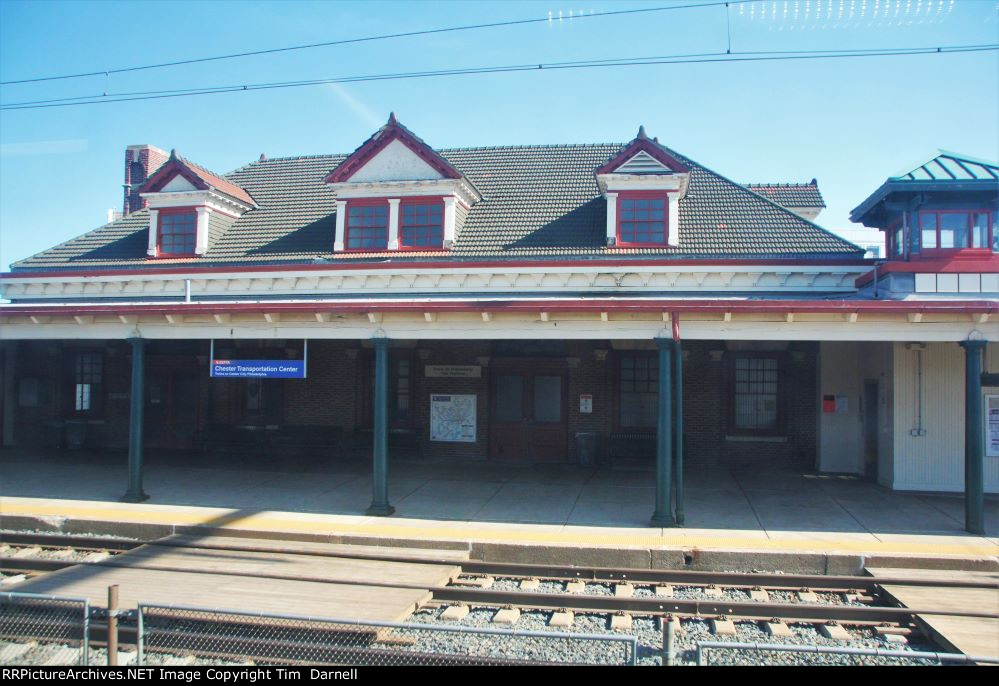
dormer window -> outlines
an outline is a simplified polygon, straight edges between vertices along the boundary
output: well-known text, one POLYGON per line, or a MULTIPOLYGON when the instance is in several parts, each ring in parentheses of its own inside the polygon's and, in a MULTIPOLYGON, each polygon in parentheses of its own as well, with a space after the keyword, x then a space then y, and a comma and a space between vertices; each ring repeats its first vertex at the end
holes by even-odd
POLYGON ((356 201, 350 202, 347 212, 346 233, 346 250, 384 250, 388 249, 389 227, 389 204, 383 200, 368 203, 356 201))
POLYGON ((410 200, 406 199, 401 203, 400 224, 400 248, 422 248, 441 249, 444 244, 444 203, 438 199, 423 200, 417 199, 410 200))
POLYGON ((192 208, 178 208, 167 210, 159 210, 158 217, 157 254, 162 255, 195 255, 197 240, 197 212, 192 208))
POLYGON ((205 255, 210 247, 211 234, 222 232, 244 213, 256 207, 254 199, 241 187, 181 157, 173 150, 168 160, 137 189, 138 194, 149 206, 149 221, 147 255, 151 258, 174 257, 195 257, 205 255))
POLYGON ((621 247, 677 247, 679 243, 679 201, 685 196, 690 176, 690 169, 653 139, 649 139, 642 126, 637 137, 608 162, 596 170, 597 184, 606 201, 606 241, 608 246, 621 247))
POLYGON ((333 252, 352 251, 445 250, 452 247, 470 207, 481 199, 481 195, 469 181, 445 159, 397 121, 394 115, 390 115, 388 122, 326 176, 325 180, 336 193, 336 226, 333 243, 333 252))
POLYGON ((617 245, 625 246, 642 245, 652 245, 661 246, 666 244, 668 232, 667 214, 668 210, 668 196, 664 193, 620 193, 617 198, 618 204, 617 245))

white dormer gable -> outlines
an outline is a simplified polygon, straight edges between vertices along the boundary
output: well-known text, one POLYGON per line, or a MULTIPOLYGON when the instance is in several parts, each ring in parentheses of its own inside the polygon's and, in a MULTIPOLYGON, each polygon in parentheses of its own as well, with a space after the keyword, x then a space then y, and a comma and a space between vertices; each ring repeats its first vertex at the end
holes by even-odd
POLYGON ((370 160, 354 174, 350 178, 351 183, 363 183, 434 180, 443 179, 443 175, 424 160, 400 140, 396 139, 392 141, 382 149, 370 160))
POLYGON ((633 156, 614 170, 614 173, 635 174, 670 174, 674 172, 671 169, 661 162, 643 150, 633 156))
POLYGON ((161 189, 160 193, 184 192, 195 191, 199 190, 188 180, 181 175, 177 174, 161 189))

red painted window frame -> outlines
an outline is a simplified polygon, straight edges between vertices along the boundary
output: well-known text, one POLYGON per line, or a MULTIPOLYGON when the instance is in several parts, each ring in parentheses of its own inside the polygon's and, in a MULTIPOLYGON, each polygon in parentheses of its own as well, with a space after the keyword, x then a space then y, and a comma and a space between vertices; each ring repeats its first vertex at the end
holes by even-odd
POLYGON ((387 196, 378 198, 351 198, 346 200, 344 223, 344 252, 389 252, 388 246, 391 242, 390 227, 390 207, 387 196), (384 206, 386 213, 386 221, 385 230, 386 242, 385 247, 381 248, 364 247, 356 248, 350 248, 350 212, 352 207, 361 207, 363 206, 384 206))
POLYGON ((937 258, 945 256, 956 256, 974 258, 993 255, 994 227, 995 217, 993 211, 987 208, 954 208, 952 209, 935 209, 919 210, 917 214, 917 225, 916 229, 919 233, 920 256, 930 258, 937 258), (961 247, 943 248, 939 247, 941 242, 941 224, 939 216, 943 214, 966 214, 968 218, 968 245, 961 247), (977 214, 985 214, 988 218, 987 222, 988 230, 985 247, 970 247, 972 237, 973 217, 977 214), (937 248, 926 248, 923 244, 923 231, 922 227, 923 215, 934 214, 938 216, 936 224, 936 242, 937 248))
POLYGON ((404 197, 400 199, 398 223, 398 246, 400 251, 432 251, 437 250, 442 251, 446 250, 444 243, 445 208, 443 196, 417 196, 415 197, 404 197), (404 224, 403 220, 404 214, 404 207, 415 205, 431 206, 434 205, 439 206, 441 210, 441 244, 430 246, 418 246, 408 245, 404 243, 404 224))
POLYGON ((161 208, 157 209, 157 220, 156 257, 166 257, 170 258, 185 257, 197 257, 198 218, 197 206, 188 206, 186 207, 179 207, 161 208), (192 251, 183 253, 175 252, 168 253, 163 251, 162 246, 163 233, 162 229, 164 216, 177 215, 178 214, 193 214, 194 218, 194 230, 193 234, 194 240, 192 251))
POLYGON ((661 191, 619 191, 616 200, 615 225, 615 246, 620 247, 661 247, 668 246, 669 234, 669 197, 667 192, 661 191), (623 200, 640 200, 642 199, 656 199, 664 201, 664 237, 662 242, 634 242, 622 240, 621 229, 622 221, 621 217, 623 200))

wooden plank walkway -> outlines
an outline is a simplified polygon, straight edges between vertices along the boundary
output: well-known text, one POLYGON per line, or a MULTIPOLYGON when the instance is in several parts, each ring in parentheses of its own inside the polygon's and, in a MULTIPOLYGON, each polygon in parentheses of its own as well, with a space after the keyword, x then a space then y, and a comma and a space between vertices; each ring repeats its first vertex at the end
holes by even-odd
POLYGON ((352 554, 402 556, 413 549, 393 549, 314 543, 219 537, 191 537, 190 544, 209 547, 182 547, 185 541, 173 536, 168 545, 148 544, 96 564, 76 566, 24 582, 17 589, 24 592, 85 597, 95 606, 106 607, 108 585, 118 584, 121 608, 132 609, 140 602, 148 604, 183 605, 260 612, 379 621, 402 621, 433 596, 429 589, 446 584, 460 574, 460 567, 452 562, 440 564, 441 551, 422 551, 405 556, 414 561, 387 561, 342 556, 352 554))
MULTIPOLYGON (((885 593, 902 606, 918 609, 963 612, 990 612, 996 614, 995 618, 974 618, 939 615, 916 615, 915 620, 928 636, 945 648, 968 655, 984 657, 999 657, 999 590, 992 588, 957 588, 929 586, 909 586, 887 585, 882 587, 885 593)), ((875 577, 909 578, 929 582, 940 578, 999 583, 999 572, 973 572, 907 569, 867 568, 868 573, 875 577)))

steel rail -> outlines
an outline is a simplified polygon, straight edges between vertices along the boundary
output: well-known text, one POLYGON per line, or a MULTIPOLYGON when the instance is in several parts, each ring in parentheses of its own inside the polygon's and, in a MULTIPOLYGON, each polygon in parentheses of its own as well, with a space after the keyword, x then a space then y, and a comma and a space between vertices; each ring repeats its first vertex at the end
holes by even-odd
POLYGON ((3 531, 0 535, 0 544, 9 544, 23 546, 33 546, 63 548, 72 548, 80 550, 89 550, 128 551, 145 544, 145 542, 127 539, 108 537, 96 537, 83 535, 26 533, 3 531))
POLYGON ((603 567, 500 562, 477 560, 457 560, 443 556, 439 558, 379 554, 365 551, 363 545, 357 545, 358 551, 327 552, 279 546, 223 545, 186 540, 158 539, 144 542, 92 537, 42 534, 5 534, 0 540, 21 545, 46 545, 84 548, 72 544, 78 540, 86 543, 99 542, 103 550, 115 545, 117 550, 128 551, 143 545, 258 553, 283 554, 429 564, 446 564, 460 566, 463 574, 478 574, 510 577, 568 579, 594 582, 689 585, 709 585, 752 588, 757 587, 784 590, 830 590, 857 589, 873 590, 882 585, 964 588, 989 588, 999 590, 999 580, 939 578, 935 579, 916 579, 905 577, 882 577, 847 575, 790 574, 743 572, 726 572, 674 569, 616 568, 603 567))
POLYGON ((564 593, 560 594, 537 593, 449 586, 428 588, 424 585, 341 580, 268 573, 236 573, 219 570, 196 570, 154 565, 132 566, 120 557, 96 562, 81 562, 47 561, 67 567, 79 564, 90 566, 121 567, 158 571, 196 573, 292 581, 303 581, 336 585, 360 585, 385 588, 400 588, 414 590, 429 590, 434 601, 463 603, 499 607, 512 606, 530 609, 552 610, 565 609, 588 612, 645 614, 654 615, 669 613, 705 616, 730 616, 766 619, 777 617, 786 619, 811 621, 908 622, 914 615, 940 615, 995 618, 999 615, 985 612, 958 612, 889 607, 794 603, 772 603, 737 601, 722 599, 703 600, 608 596, 564 593))
POLYGON ((819 621, 906 622, 916 615, 936 615, 999 619, 999 614, 986 612, 935 610, 921 610, 917 608, 795 603, 771 603, 743 601, 632 597, 628 598, 599 595, 576 595, 502 591, 457 587, 431 588, 434 600, 475 605, 527 607, 537 609, 566 609, 578 611, 656 615, 668 613, 711 617, 724 616, 729 617, 778 618, 796 620, 819 621))

